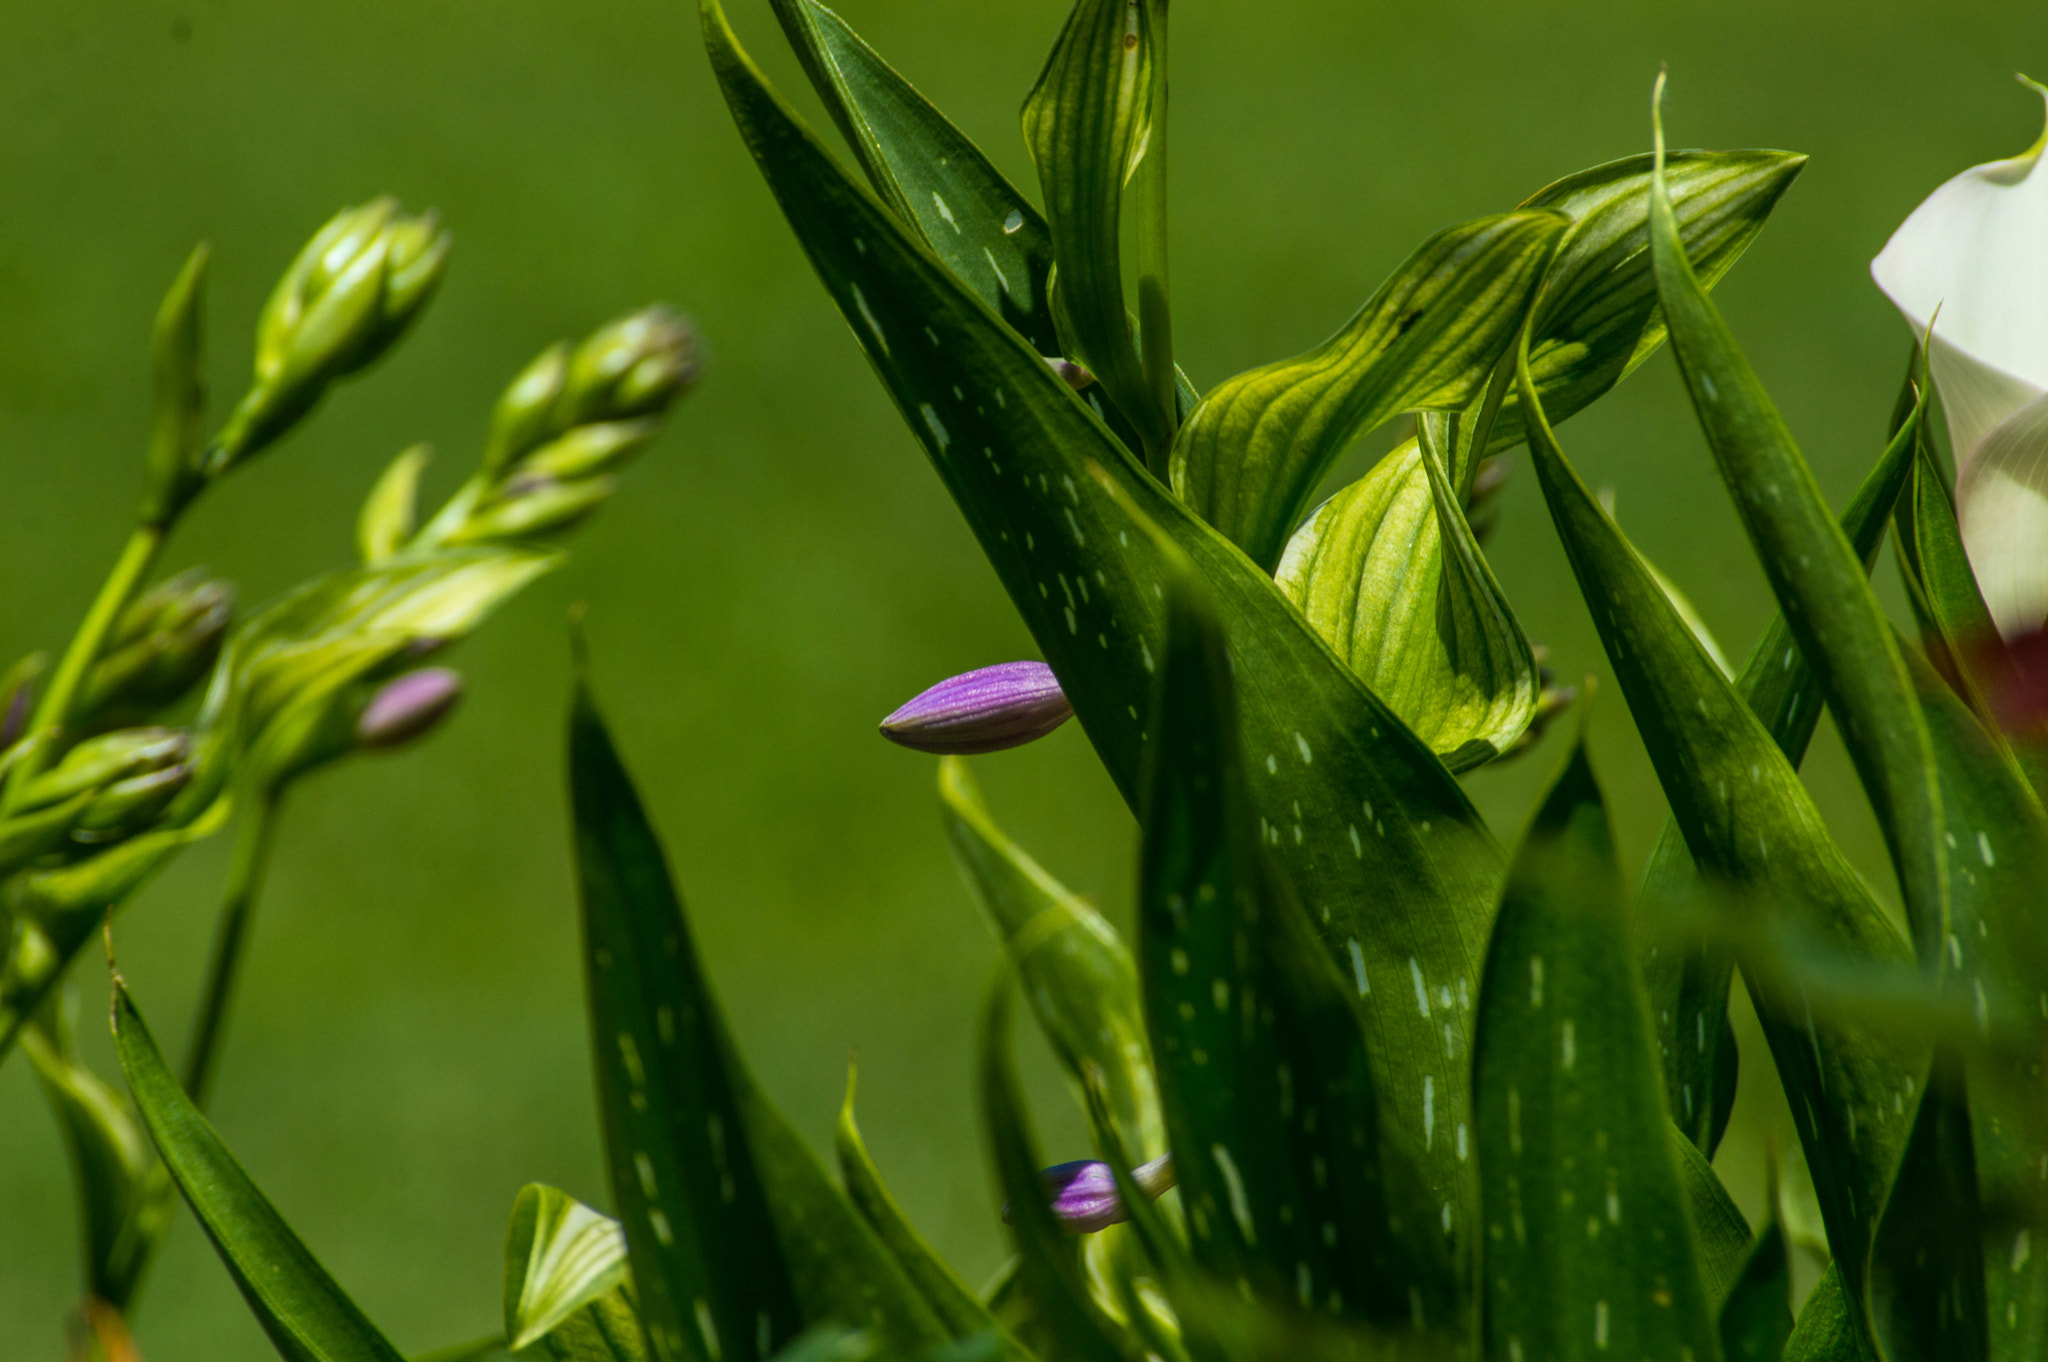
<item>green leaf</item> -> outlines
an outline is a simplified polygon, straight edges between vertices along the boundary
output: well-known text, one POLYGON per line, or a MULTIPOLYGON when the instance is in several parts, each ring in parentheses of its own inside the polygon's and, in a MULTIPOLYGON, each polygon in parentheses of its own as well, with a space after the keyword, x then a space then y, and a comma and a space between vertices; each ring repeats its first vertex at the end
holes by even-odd
POLYGON ((1520 324, 1570 218, 1550 210, 1533 210, 1480 219, 1441 231, 1410 256, 1346 325, 1314 350, 1231 377, 1204 396, 1173 445, 1171 483, 1182 500, 1270 571, 1300 521, 1324 473, 1355 437, 1404 411, 1461 411, 1475 402, 1520 324))
POLYGON ((289 1362, 401 1362, 401 1355, 363 1314, 275 1210, 177 1084, 118 973, 114 975, 113 1032, 122 1067, 143 1121, 172 1177, 272 1343, 289 1362))
POLYGON ((1699 422, 1800 650, 1814 670, 1887 840, 1921 959, 1931 962, 1948 924, 1946 860, 1940 800, 1930 742, 1892 629, 1870 586, 1865 567, 1829 511, 1806 461, 1686 258, 1663 179, 1661 120, 1656 129, 1658 167, 1651 190, 1651 247, 1658 294, 1699 422))
POLYGON ((1131 328, 1122 278, 1120 219, 1125 182, 1142 152, 1153 81, 1165 75, 1156 65, 1148 6, 1124 0, 1077 0, 1022 110, 1024 133, 1038 171, 1057 268, 1051 285, 1054 313, 1072 358, 1094 372, 1119 410, 1134 424, 1150 462, 1160 467, 1175 427, 1175 414, 1153 399, 1131 328))
POLYGON ((360 511, 357 526, 357 546, 365 565, 375 566, 394 556, 412 537, 417 526, 417 496, 420 477, 431 456, 431 447, 422 444, 411 446, 399 454, 380 477, 360 511))
MULTIPOLYGON (((1540 397, 1554 426, 1586 407, 1646 361, 1665 339, 1650 267, 1647 196, 1653 157, 1638 155, 1585 170, 1556 182, 1531 196, 1521 208, 1562 210, 1575 219, 1545 277, 1532 331, 1531 368, 1540 397)), ((1777 151, 1679 151, 1666 156, 1666 184, 1680 234, 1702 285, 1711 289, 1742 256, 1807 158, 1777 151)), ((1489 445, 1494 450, 1520 443, 1523 423, 1511 397, 1489 445)))
POLYGON ((835 1134, 835 1150, 847 1195, 953 1337, 959 1340, 994 1330, 1003 1340, 1002 1356, 1026 1360, 1031 1355, 1016 1345, 988 1311, 919 1235, 887 1189, 862 1140, 854 1112, 855 1078, 850 1068, 846 1095, 835 1134))
POLYGON ((1750 1226, 1705 1155, 1675 1126, 1668 1132, 1698 1238, 1702 1273, 1711 1299, 1723 1298, 1738 1276, 1751 1248, 1750 1226))
MULTIPOLYGON (((1565 460, 1540 409, 1525 362, 1519 375, 1533 458, 1547 503, 1630 709, 1693 858, 1742 911, 1800 932, 1854 961, 1893 966, 1910 960, 1910 951, 1836 848, 1796 773, 1761 722, 1701 648, 1632 548, 1565 460)), ((1901 1103, 1925 1062, 1926 1049, 1832 1017, 1815 1017, 1796 987, 1781 988, 1768 972, 1744 968, 1806 1153, 1838 1260, 1852 1266, 1847 1286, 1860 1304, 1871 1229, 1907 1131, 1901 1103)))
POLYGON ((558 1362, 647 1362, 649 1354, 645 1333, 635 1305, 630 1285, 623 1285, 589 1303, 554 1328, 542 1341, 549 1355, 558 1362))
POLYGON ((1488 1356, 1716 1357, 1718 1348, 1686 1189, 1675 1161, 1645 997, 1629 944, 1629 920, 1606 811, 1581 742, 1543 803, 1509 874, 1481 985, 1473 1076, 1485 1240, 1482 1273, 1488 1356))
MULTIPOLYGON (((1263 573, 1156 484, 1040 359, 832 162, 740 52, 715 0, 706 0, 706 39, 733 113, 807 253, 966 517, 1127 802, 1137 803, 1152 676, 1164 645, 1163 556, 1138 519, 1154 523, 1192 560, 1214 594, 1238 669, 1240 745, 1272 858, 1289 878, 1343 973, 1352 975, 1354 954, 1371 987, 1369 1044, 1391 1123, 1421 1130, 1423 1074, 1433 1073, 1440 1131, 1465 1118, 1468 1094, 1448 1076, 1468 1051, 1469 1000, 1501 870, 1499 849, 1448 771, 1334 655, 1263 573)), ((1470 1184, 1449 1143, 1438 1141, 1421 1168, 1433 1195, 1454 1205, 1454 1236, 1470 1232, 1470 1184)))
POLYGON ((1536 709, 1539 681, 1531 647, 1481 551, 1440 462, 1419 440, 1407 442, 1386 456, 1368 475, 1331 497, 1290 540, 1275 575, 1279 586, 1352 669, 1455 771, 1477 767, 1505 752, 1525 733, 1536 709), (1451 553, 1443 551, 1448 528, 1451 553))
MULTIPOLYGON (((1363 977, 1340 978, 1286 886, 1269 867, 1242 770, 1230 664, 1221 625, 1192 572, 1183 568, 1168 583, 1169 625, 1145 807, 1139 912, 1143 992, 1195 1263, 1267 1301, 1381 1326, 1459 1327, 1459 1277, 1447 1244, 1452 1208, 1444 1201, 1440 1225, 1414 1171, 1410 1137, 1383 1124, 1357 1005, 1363 977)), ((1462 1066, 1448 1057, 1423 1078, 1422 1147, 1442 1142, 1464 1167, 1470 1151, 1465 1123, 1438 1116, 1436 1092, 1462 1086, 1462 1066)))
POLYGON ((939 784, 950 841, 980 903, 1001 940, 1042 1028, 1077 1086, 1086 1085, 1091 1070, 1100 1074, 1119 1134, 1143 1162, 1167 1151, 1134 964, 1116 930, 1084 901, 1068 892, 996 826, 965 761, 947 757, 940 764, 939 784))
POLYGON ((1877 1362, 1875 1346, 1857 1317, 1857 1307, 1850 1302, 1838 1264, 1830 1264, 1798 1315, 1784 1351, 1784 1362, 1877 1362))
POLYGON ((1775 1216, 1768 1219, 1719 1309, 1718 1328, 1725 1362, 1778 1362, 1795 1325, 1790 1308, 1791 1284, 1789 1253, 1783 1232, 1775 1216))
POLYGON ((441 1348, 428 1353, 413 1355, 409 1362, 487 1362, 491 1359, 508 1355, 504 1340, 499 1337, 489 1337, 441 1348))
POLYGON ((1981 1219, 1969 1108, 1959 1059, 1945 1048, 1938 1051, 1934 1069, 1920 1101, 1914 1127, 1873 1244, 1870 1296, 1875 1331, 1890 1362, 1984 1362, 1988 1358, 1985 1265, 1981 1251, 1981 1219))
MULTIPOLYGON (((1681 1128, 1711 1158, 1733 1101, 1736 1076, 1734 1037, 1726 1017, 1733 958, 1725 945, 1683 940, 1665 924, 1671 914, 1685 912, 1698 892, 1698 872, 1676 820, 1667 817, 1644 871, 1638 898, 1638 919, 1646 924, 1643 969, 1659 1034, 1671 1107, 1681 1128)), ((1794 768, 1801 764, 1824 706, 1819 687, 1780 611, 1755 648, 1735 683, 1738 692, 1794 768)), ((1841 528, 1867 571, 1883 541, 1886 525, 1912 463, 1917 430, 1902 425, 1839 519, 1841 528)))
POLYGON ((1044 1332, 1052 1350, 1045 1354, 1070 1362, 1131 1362, 1117 1341, 1114 1329, 1090 1301, 1074 1239, 1065 1233, 1055 1217, 1039 1170, 1042 1166, 1026 1121, 1009 1041, 1008 979, 1005 975, 993 985, 983 1015, 979 1046, 979 1084, 982 1116, 995 1178, 1010 1210, 1011 1234, 1019 1255, 1015 1286, 1036 1312, 1032 1323, 1044 1332))
POLYGON ((962 282, 1045 356, 1062 350, 1045 294, 1054 256, 1049 230, 1038 210, 1002 176, 980 149, 852 31, 837 14, 812 0, 770 0, 777 16, 819 95, 856 154, 875 189, 962 282))
POLYGON ((891 1346, 912 1348, 945 1338, 944 1330, 885 1248, 827 1179, 802 1141, 751 1084, 703 976, 662 851, 586 689, 579 689, 570 722, 570 763, 593 1049, 613 1197, 625 1230, 637 1302, 652 1354, 659 1362, 765 1358, 809 1325, 829 1321, 869 1329, 891 1346))
POLYGON ((570 1317, 629 1281, 626 1241, 618 1223, 551 1187, 530 1183, 516 1198, 507 1236, 505 1270, 505 1336, 512 1351, 524 1348, 546 1336, 570 1317))

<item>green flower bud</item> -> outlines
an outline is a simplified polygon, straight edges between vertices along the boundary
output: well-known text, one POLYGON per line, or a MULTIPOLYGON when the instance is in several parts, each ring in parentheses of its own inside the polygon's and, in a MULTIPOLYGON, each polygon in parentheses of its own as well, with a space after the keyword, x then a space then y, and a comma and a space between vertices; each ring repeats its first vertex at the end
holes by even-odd
POLYGON ((415 217, 400 217, 397 200, 386 197, 336 215, 305 247, 274 290, 259 320, 254 382, 210 452, 209 473, 217 475, 279 437, 320 399, 333 381, 360 371, 387 351, 421 311, 442 276, 452 241, 431 212, 415 217))
POLYGON ((209 577, 203 569, 191 569, 160 584, 138 598, 118 622, 84 684, 79 707, 80 723, 87 728, 134 722, 176 702, 209 672, 218 656, 232 617, 236 597, 231 583, 209 577))
POLYGON ((521 475, 513 479, 498 496, 471 516, 447 538, 451 546, 466 546, 525 538, 566 529, 587 516, 612 495, 617 482, 609 476, 558 482, 551 478, 521 475))
POLYGON ((114 782, 90 801, 75 820, 70 831, 73 842, 96 843, 118 840, 153 824, 192 779, 192 768, 184 763, 114 782))
POLYGON ((203 369, 203 293, 210 251, 204 243, 194 249, 160 307, 153 333, 153 419, 147 460, 148 484, 141 517, 146 524, 168 526, 205 484, 204 452, 205 388, 203 369))
POLYGON ((652 440, 661 428, 658 419, 644 418, 639 420, 599 422, 577 426, 527 456, 520 464, 519 480, 536 477, 567 481, 613 471, 652 440))
POLYGON ((121 781, 182 765, 190 749, 190 738, 183 732, 157 726, 121 730, 85 740, 72 748, 52 769, 21 785, 9 813, 20 813, 48 807, 88 792, 101 792, 121 781))
POLYGON ((565 343, 558 343, 542 353, 507 387, 494 410, 482 466, 484 476, 494 476, 556 432, 556 408, 567 378, 569 349, 565 343))
POLYGON ((699 369, 695 331, 685 319, 664 306, 654 305, 608 323, 581 343, 570 358, 556 416, 556 430, 590 422, 658 415, 693 384, 699 369))

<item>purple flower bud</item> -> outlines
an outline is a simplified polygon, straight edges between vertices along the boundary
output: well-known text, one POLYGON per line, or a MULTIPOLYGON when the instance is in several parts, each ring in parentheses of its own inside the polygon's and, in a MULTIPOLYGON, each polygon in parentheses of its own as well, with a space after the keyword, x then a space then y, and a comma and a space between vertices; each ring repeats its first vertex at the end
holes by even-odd
MULTIPOLYGON (((1070 1233, 1093 1233, 1131 1218, 1118 1193, 1109 1164, 1094 1159, 1058 1164, 1040 1173, 1051 1195, 1052 1210, 1070 1233)), ((1155 1199, 1176 1182, 1170 1153, 1131 1170, 1135 1182, 1147 1196, 1155 1199)), ((1006 1205, 1004 1215, 1007 1221, 1011 1213, 1006 1205)))
POLYGON ((442 721, 460 699, 463 684, 459 673, 445 668, 425 668, 402 675, 386 684, 373 695, 356 722, 356 737, 360 748, 377 749, 396 747, 425 733, 442 721))
POLYGON ((1041 662, 1021 661, 988 667, 953 677, 921 693, 883 720, 879 728, 885 738, 919 751, 941 755, 969 755, 997 751, 1031 742, 1048 734, 1071 717, 1073 711, 1050 668, 1041 662))
POLYGON ((1061 357, 1047 356, 1045 360, 1056 376, 1077 392, 1084 391, 1095 384, 1096 378, 1086 367, 1061 357))

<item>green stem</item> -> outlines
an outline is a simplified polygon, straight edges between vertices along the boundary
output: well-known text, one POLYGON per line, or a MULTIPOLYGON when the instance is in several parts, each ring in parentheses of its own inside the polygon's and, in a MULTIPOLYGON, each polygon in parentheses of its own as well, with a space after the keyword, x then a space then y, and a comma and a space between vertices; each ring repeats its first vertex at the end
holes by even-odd
MULTIPOLYGON (((79 691, 91 666, 97 661, 107 637, 150 573, 164 544, 169 526, 144 524, 135 529, 72 640, 60 664, 38 702, 29 732, 64 727, 70 721, 79 691)), ((11 773, 10 788, 17 788, 47 767, 62 745, 50 744, 27 754, 11 773)))
POLYGON ((193 1037, 184 1072, 183 1087, 195 1105, 203 1107, 216 1068, 230 1001, 258 894, 274 840, 281 799, 276 792, 257 792, 238 828, 228 883, 193 1037))

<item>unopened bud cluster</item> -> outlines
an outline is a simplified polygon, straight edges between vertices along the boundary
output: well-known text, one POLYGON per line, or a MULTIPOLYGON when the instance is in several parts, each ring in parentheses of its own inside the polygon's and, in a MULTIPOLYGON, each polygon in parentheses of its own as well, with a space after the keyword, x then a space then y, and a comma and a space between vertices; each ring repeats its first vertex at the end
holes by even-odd
POLYGON ((92 729, 139 721, 178 701, 209 672, 220 652, 233 614, 236 596, 231 584, 208 576, 204 569, 193 569, 171 578, 137 598, 117 624, 85 682, 79 704, 79 725, 92 729))
POLYGON ((49 770, 9 787, 7 812, 0 819, 0 874, 73 846, 88 846, 119 841, 152 825, 193 776, 190 739, 185 732, 158 727, 119 730, 76 744, 49 770))

